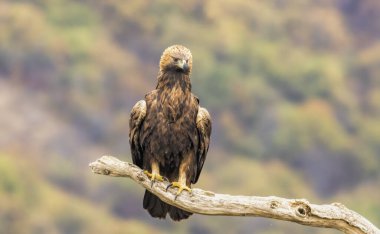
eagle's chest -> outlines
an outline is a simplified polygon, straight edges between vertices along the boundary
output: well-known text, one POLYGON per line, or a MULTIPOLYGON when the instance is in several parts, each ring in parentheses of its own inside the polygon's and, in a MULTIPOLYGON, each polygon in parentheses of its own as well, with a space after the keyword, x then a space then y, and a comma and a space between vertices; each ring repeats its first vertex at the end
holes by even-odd
POLYGON ((164 90, 159 96, 159 101, 158 99, 159 107, 159 112, 162 112, 163 116, 169 123, 173 123, 178 121, 182 117, 186 114, 190 107, 191 97, 191 93, 187 91, 182 89, 180 85, 175 85, 170 89, 164 90))
POLYGON ((194 150, 196 140, 192 140, 192 136, 197 136, 196 119, 197 109, 197 105, 192 98, 191 93, 187 94, 175 89, 174 89, 169 92, 159 94, 149 107, 148 114, 145 129, 147 130, 145 143, 146 148, 160 159, 164 164, 168 163, 172 165, 176 165, 185 153, 191 150, 194 150))
POLYGON ((195 147, 195 142, 193 142, 191 136, 197 136, 197 132, 195 120, 195 116, 192 114, 192 111, 187 110, 184 115, 172 123, 171 120, 163 119, 157 119, 157 123, 154 133, 151 135, 156 139, 158 147, 154 151, 160 159, 161 165, 169 165, 177 167, 185 154, 190 151, 194 151, 195 147))

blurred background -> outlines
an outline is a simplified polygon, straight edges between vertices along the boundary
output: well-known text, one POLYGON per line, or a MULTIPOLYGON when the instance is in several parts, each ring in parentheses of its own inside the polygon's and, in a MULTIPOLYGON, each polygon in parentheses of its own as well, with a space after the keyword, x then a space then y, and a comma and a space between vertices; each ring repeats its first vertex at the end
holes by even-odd
POLYGON ((143 189, 129 180, 93 175, 87 165, 106 153, 126 161, 131 161, 128 140, 128 117, 133 104, 155 87, 160 55, 165 48, 173 44, 183 44, 192 51, 194 59, 192 79, 194 93, 200 97, 201 105, 208 108, 213 118, 212 142, 204 170, 196 187, 221 193, 267 196, 272 195, 293 198, 306 198, 315 203, 340 202, 363 215, 376 225, 380 224, 380 0, 268 0, 264 1, 228 0, 147 1, 133 0, 1 0, 0 5, 0 234, 111 233, 257 233, 268 234, 295 233, 330 234, 338 231, 305 227, 297 224, 260 218, 193 216, 188 220, 178 223, 153 219, 142 208, 143 189))

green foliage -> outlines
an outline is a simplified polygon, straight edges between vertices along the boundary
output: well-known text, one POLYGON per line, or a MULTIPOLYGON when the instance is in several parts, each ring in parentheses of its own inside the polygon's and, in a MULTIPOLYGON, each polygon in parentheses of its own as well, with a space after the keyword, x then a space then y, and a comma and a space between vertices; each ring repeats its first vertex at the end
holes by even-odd
POLYGON ((378 218, 380 217, 380 203, 377 197, 380 191, 379 190, 380 187, 379 180, 374 181, 369 181, 368 183, 364 183, 360 186, 358 186, 349 196, 347 193, 343 192, 337 195, 335 199, 349 208, 354 210, 360 214, 366 214, 367 218, 376 225, 379 226, 378 218), (358 199, 351 199, 350 196, 354 196, 358 199))
POLYGON ((318 101, 311 101, 301 106, 295 107, 291 106, 283 108, 278 115, 279 117, 279 126, 278 130, 275 134, 274 141, 275 148, 286 155, 292 156, 299 152, 304 152, 314 148, 323 147, 330 151, 337 152, 347 147, 349 143, 346 135, 343 129, 339 125, 327 103, 318 101))
POLYGON ((0 233, 99 233, 104 233, 108 232, 115 233, 152 233, 152 228, 137 221, 121 221, 113 218, 103 207, 90 204, 89 202, 64 193, 37 175, 31 164, 21 161, 16 157, 11 157, 2 153, 0 156, 0 170, 3 174, 0 178, 0 233))
MULTIPOLYGON (((17 152, 17 157, 0 156, 0 232, 69 233, 110 232, 109 227, 116 233, 152 231, 130 217, 145 217, 141 207, 141 192, 130 183, 97 178, 86 174, 88 161, 95 159, 88 156, 104 152, 128 156, 127 129, 129 111, 134 103, 155 87, 159 56, 162 50, 171 44, 180 43, 190 48, 194 56, 193 91, 212 114, 214 130, 211 148, 200 183, 200 187, 231 193, 291 196, 303 196, 317 200, 342 199, 365 215, 369 214, 375 223, 379 223, 377 197, 368 196, 365 202, 353 203, 364 194, 377 194, 375 181, 380 178, 380 128, 380 46, 379 39, 380 5, 377 0, 359 1, 300 0, 282 1, 211 0, 174 2, 168 0, 150 1, 96 0, 5 0, 0 3, 0 83, 1 91, 0 146, 3 151, 17 152)), ((234 231, 236 220, 218 219, 207 223, 201 218, 179 227, 167 223, 159 225, 160 230, 182 232, 211 232, 234 231)), ((245 221, 239 231, 255 230, 261 233, 277 233, 279 229, 292 233, 304 233, 310 231, 283 225, 267 225, 262 222, 245 221)))
POLYGON ((298 174, 292 171, 280 162, 278 161, 269 161, 263 164, 244 158, 237 156, 230 156, 230 158, 220 156, 218 160, 222 160, 225 163, 214 170, 207 171, 202 177, 199 186, 209 189, 212 191, 223 193, 263 196, 273 195, 276 196, 307 197, 311 200, 315 199, 311 190, 302 180, 298 174), (235 160, 232 158, 239 158, 239 160, 235 160), (235 172, 239 170, 239 174, 235 172))
POLYGON ((2 175, 0 179, 0 194, 4 195, 8 197, 12 197, 14 201, 18 204, 24 202, 23 206, 24 205, 28 207, 33 206, 34 203, 38 201, 38 189, 34 188, 31 184, 32 179, 25 170, 27 169, 22 161, 16 168, 13 160, 6 156, 0 153, 0 170, 2 175))

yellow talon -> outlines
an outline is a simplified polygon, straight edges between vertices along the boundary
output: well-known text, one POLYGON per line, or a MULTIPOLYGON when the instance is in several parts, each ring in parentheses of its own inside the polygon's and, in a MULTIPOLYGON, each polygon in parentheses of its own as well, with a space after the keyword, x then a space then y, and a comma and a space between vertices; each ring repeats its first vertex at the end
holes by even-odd
POLYGON ((164 177, 158 174, 154 173, 150 173, 146 170, 144 170, 144 174, 148 176, 151 180, 151 187, 152 187, 154 182, 156 181, 160 181, 162 182, 164 181, 164 177))
POLYGON ((175 201, 177 197, 181 194, 183 190, 188 191, 190 194, 192 191, 189 187, 178 182, 172 182, 167 186, 166 191, 171 187, 177 187, 178 189, 177 194, 176 192, 175 201))

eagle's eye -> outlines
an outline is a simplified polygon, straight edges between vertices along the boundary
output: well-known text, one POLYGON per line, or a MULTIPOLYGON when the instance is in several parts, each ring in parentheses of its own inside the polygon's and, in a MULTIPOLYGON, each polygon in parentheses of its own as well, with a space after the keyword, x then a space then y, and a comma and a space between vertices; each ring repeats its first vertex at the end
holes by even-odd
POLYGON ((177 58, 173 58, 174 62, 178 62, 180 60, 177 58))

